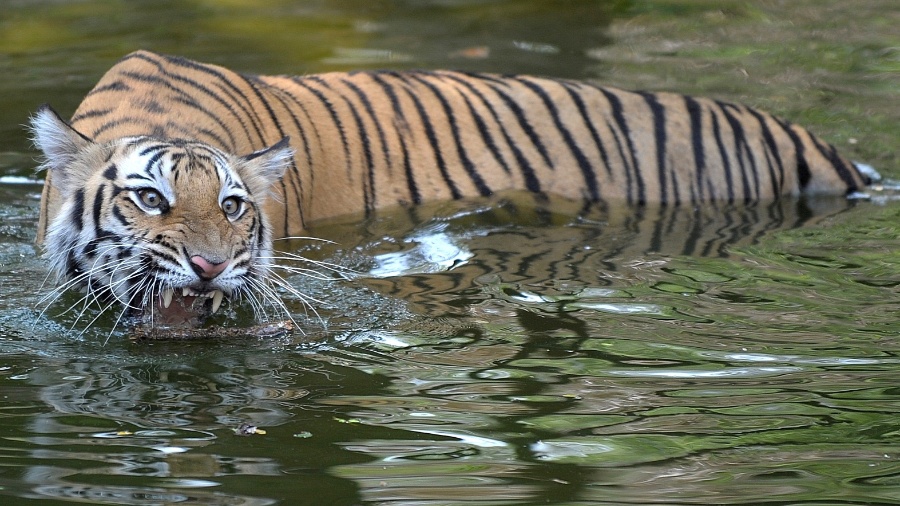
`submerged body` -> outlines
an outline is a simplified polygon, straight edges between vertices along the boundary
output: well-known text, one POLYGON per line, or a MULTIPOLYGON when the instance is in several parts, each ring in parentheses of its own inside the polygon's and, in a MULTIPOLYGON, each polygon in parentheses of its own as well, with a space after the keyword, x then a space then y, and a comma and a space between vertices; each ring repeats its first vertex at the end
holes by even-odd
POLYGON ((42 202, 38 241, 45 243, 60 276, 131 306, 145 307, 160 299, 166 307, 174 293, 220 299, 263 287, 251 280, 266 276, 272 238, 298 235, 314 220, 389 206, 486 195, 515 188, 602 203, 750 202, 800 194, 845 194, 864 188, 867 178, 830 146, 803 129, 752 108, 674 94, 632 92, 579 82, 520 76, 477 75, 446 71, 333 73, 301 77, 241 75, 220 67, 141 51, 127 56, 108 72, 82 102, 68 126, 47 109, 35 116, 34 131, 49 168, 42 202), (114 261, 131 267, 112 267, 114 261))

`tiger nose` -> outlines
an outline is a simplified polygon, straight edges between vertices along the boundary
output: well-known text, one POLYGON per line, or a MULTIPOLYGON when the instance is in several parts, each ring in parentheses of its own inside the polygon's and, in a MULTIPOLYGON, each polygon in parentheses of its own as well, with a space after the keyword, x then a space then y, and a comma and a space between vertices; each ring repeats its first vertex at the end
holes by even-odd
POLYGON ((191 266, 197 275, 206 280, 210 280, 216 277, 228 267, 230 261, 225 261, 217 263, 213 263, 198 254, 190 258, 190 262, 191 266))

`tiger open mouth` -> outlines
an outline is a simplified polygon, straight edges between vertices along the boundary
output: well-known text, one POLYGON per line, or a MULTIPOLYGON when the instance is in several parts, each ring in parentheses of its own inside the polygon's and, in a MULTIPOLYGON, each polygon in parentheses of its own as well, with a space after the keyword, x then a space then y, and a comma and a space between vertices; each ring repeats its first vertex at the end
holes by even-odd
MULTIPOLYGON (((211 299, 211 315, 217 312, 224 298, 224 291, 216 289, 209 291, 198 291, 188 287, 181 288, 181 297, 183 301, 187 302, 187 305, 191 305, 198 299, 211 299)), ((162 293, 161 300, 163 308, 169 308, 175 295, 175 289, 169 288, 162 293)))
MULTIPOLYGON (((216 313, 220 308, 226 296, 222 290, 217 289, 204 291, 188 287, 184 287, 179 289, 167 288, 156 298, 149 315, 155 324, 175 326, 196 325, 206 318, 216 313)), ((147 312, 145 308, 145 317, 147 312)))

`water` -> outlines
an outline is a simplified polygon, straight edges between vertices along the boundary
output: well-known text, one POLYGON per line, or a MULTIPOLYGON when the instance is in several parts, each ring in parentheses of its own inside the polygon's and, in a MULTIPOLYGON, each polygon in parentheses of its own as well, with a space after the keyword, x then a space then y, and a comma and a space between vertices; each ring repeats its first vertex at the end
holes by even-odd
MULTIPOLYGON (((258 2, 10 3, 0 23, 0 182, 0 500, 5 504, 393 504, 900 504, 898 289, 900 282, 900 205, 890 192, 874 192, 872 200, 827 199, 731 208, 584 210, 577 204, 508 193, 492 200, 448 203, 320 224, 310 233, 329 240, 280 243, 278 248, 342 265, 346 279, 291 278, 293 285, 324 302, 310 312, 298 300, 285 301, 304 331, 269 338, 235 334, 214 340, 145 341, 107 315, 85 329, 94 314, 61 313, 79 299, 72 294, 46 308, 46 267, 32 246, 40 187, 9 178, 30 176, 33 155, 19 125, 44 100, 69 113, 100 73, 122 54, 138 46, 187 55, 249 71, 302 72, 349 68, 448 67, 600 78, 617 84, 700 92, 765 106, 811 127, 852 155, 897 178, 897 53, 889 35, 896 10, 887 2, 757 4, 689 2, 517 2, 258 2), (247 423, 266 433, 236 434, 247 423)), ((227 307, 222 326, 246 325, 245 312, 227 307)))

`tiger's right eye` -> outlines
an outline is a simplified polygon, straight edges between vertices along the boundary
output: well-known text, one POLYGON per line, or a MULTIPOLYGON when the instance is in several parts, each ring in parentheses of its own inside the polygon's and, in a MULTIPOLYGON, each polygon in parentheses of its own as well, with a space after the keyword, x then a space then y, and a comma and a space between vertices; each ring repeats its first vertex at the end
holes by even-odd
POLYGON ((161 194, 156 190, 147 188, 149 189, 142 189, 137 191, 137 194, 142 204, 149 209, 158 209, 163 206, 164 200, 161 194))

